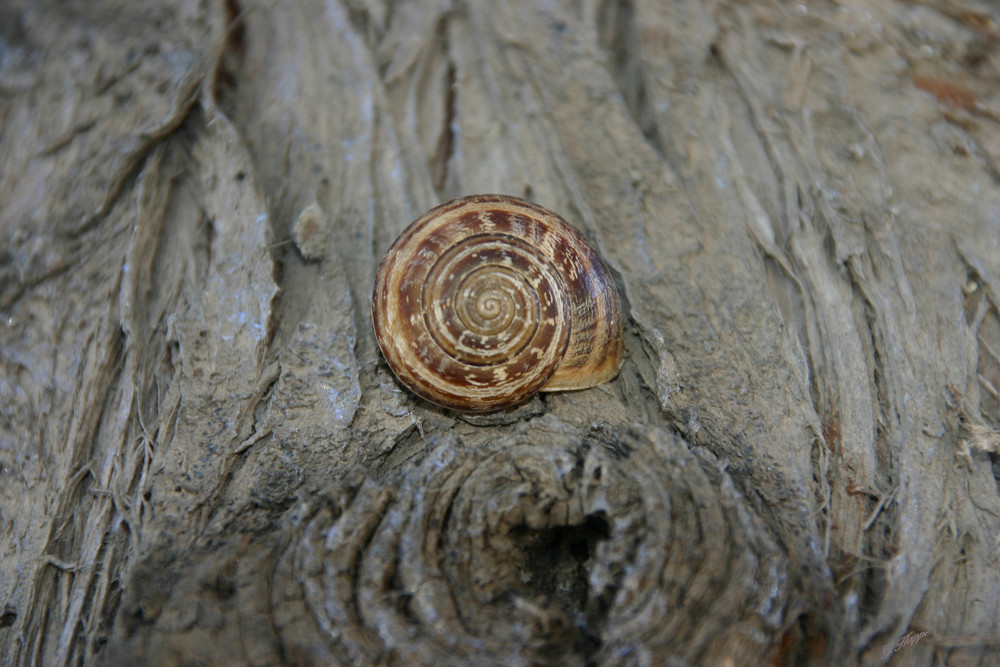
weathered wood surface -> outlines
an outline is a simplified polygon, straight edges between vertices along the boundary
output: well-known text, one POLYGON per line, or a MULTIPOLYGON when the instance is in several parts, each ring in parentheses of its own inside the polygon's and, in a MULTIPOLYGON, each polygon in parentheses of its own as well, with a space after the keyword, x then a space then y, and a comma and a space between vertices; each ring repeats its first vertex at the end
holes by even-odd
POLYGON ((795 4, 676 1, 489 2, 482 0, 279 2, 8 2, 0 8, 0 658, 2 664, 602 664, 879 664, 902 636, 921 637, 892 656, 899 664, 996 665, 1000 660, 1000 358, 1000 8, 984 2, 854 0, 795 4), (533 199, 575 222, 600 248, 621 282, 629 358, 615 382, 588 391, 543 396, 508 414, 470 421, 420 402, 401 389, 377 355, 367 304, 374 267, 394 236, 420 212, 445 199, 472 192, 504 192, 533 199))

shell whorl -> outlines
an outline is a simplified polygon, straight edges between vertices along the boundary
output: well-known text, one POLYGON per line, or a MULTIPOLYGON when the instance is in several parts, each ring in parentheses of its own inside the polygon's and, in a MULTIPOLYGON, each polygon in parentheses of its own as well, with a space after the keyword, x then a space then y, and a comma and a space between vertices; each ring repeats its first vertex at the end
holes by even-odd
POLYGON ((558 215, 540 206, 513 197, 497 195, 476 195, 441 204, 415 220, 390 247, 377 270, 372 297, 373 324, 379 345, 394 374, 417 395, 442 406, 466 412, 486 412, 516 405, 538 391, 580 389, 604 382, 616 374, 622 358, 621 312, 617 289, 606 266, 589 242, 558 215))

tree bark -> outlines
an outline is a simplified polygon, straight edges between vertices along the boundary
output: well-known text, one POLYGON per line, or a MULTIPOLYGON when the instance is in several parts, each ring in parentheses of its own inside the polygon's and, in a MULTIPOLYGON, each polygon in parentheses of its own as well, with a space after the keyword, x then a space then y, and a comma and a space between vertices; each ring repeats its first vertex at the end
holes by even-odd
POLYGON ((282 2, 10 2, 0 9, 0 663, 13 665, 122 664, 648 665, 721 664, 998 664, 1000 649, 1000 10, 990 3, 862 0, 800 4, 637 0, 561 2, 458 0, 282 2), (397 234, 421 212, 454 196, 504 192, 536 201, 575 223, 600 249, 621 285, 628 357, 615 381, 584 391, 541 395, 511 411, 471 419, 420 401, 400 386, 379 355, 371 329, 369 295, 376 263, 397 234))

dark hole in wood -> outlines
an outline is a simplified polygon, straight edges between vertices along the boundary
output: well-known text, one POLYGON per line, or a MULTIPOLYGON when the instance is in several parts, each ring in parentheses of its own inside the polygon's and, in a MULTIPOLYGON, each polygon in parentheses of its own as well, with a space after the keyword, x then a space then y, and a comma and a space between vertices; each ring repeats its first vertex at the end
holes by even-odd
POLYGON ((599 512, 587 516, 583 522, 575 525, 558 526, 542 529, 519 528, 514 534, 523 540, 523 558, 521 572, 522 593, 541 601, 548 606, 560 608, 573 627, 566 643, 575 652, 587 655, 598 649, 602 645, 599 637, 603 614, 594 611, 603 607, 599 600, 591 600, 587 567, 587 561, 594 555, 597 543, 610 537, 611 529, 605 513, 599 512))
POLYGON ((0 628, 5 628, 13 625, 17 618, 17 614, 15 610, 9 607, 8 606, 0 616, 0 628))

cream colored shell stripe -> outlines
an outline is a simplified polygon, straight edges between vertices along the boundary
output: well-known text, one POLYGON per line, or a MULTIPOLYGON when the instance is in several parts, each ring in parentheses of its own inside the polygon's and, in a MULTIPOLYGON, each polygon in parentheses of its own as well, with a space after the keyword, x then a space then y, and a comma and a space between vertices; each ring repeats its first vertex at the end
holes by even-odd
POLYGON ((581 389, 609 380, 618 370, 622 357, 621 312, 617 289, 605 264, 586 239, 555 213, 521 199, 499 195, 474 195, 440 205, 415 220, 389 248, 377 271, 372 297, 372 312, 376 338, 389 365, 401 382, 418 395, 441 406, 468 412, 486 412, 516 405, 538 391, 581 389))

